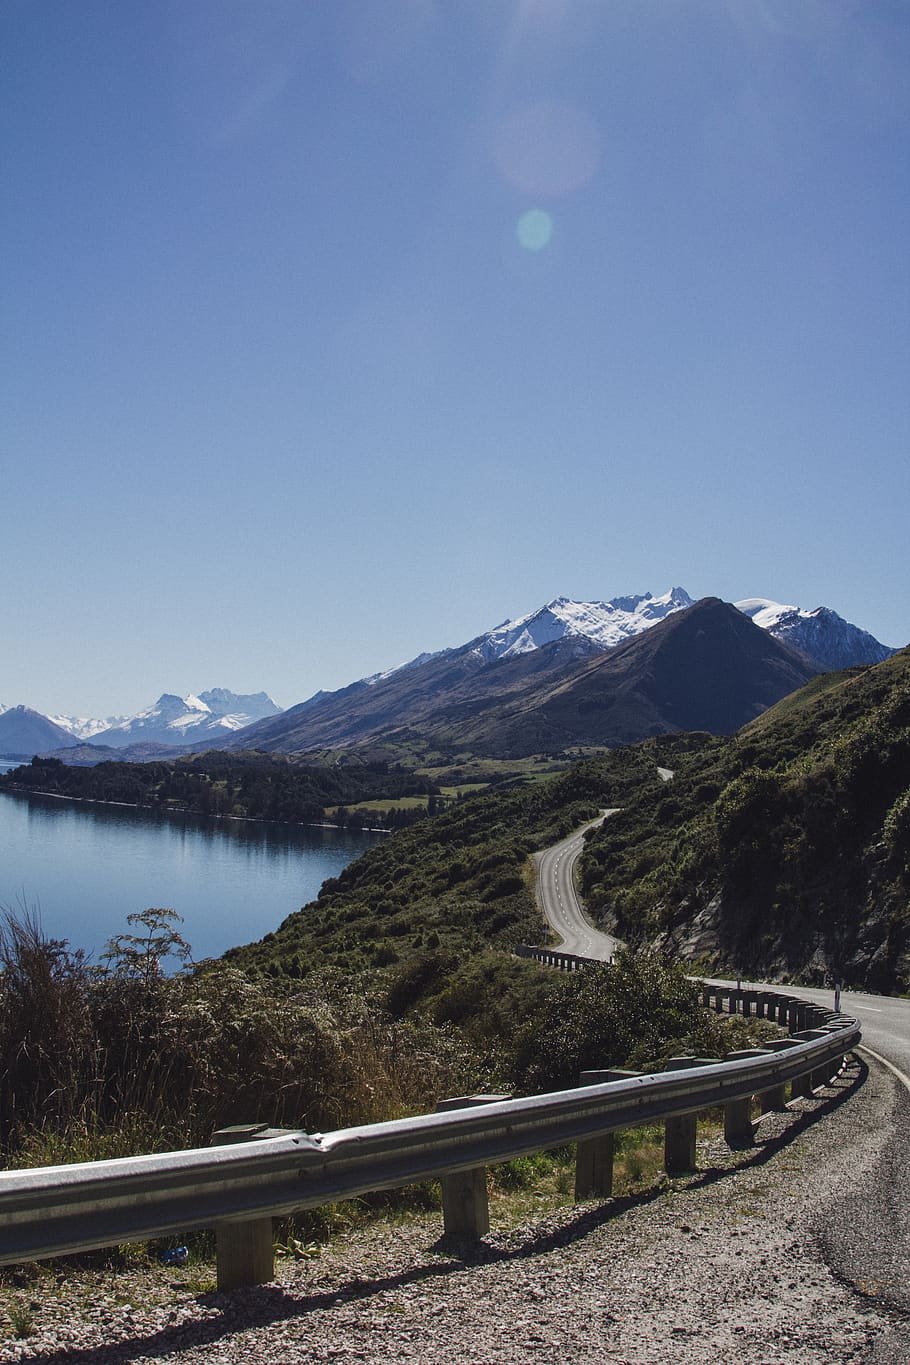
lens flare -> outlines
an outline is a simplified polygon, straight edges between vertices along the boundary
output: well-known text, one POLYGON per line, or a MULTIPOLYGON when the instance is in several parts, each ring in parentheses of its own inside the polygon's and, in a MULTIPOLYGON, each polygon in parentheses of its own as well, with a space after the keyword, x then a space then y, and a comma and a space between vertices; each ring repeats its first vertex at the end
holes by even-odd
POLYGON ((503 118, 495 129, 492 151, 494 161, 507 182, 529 197, 564 197, 574 192, 594 178, 600 158, 600 138, 596 124, 587 112, 572 104, 551 99, 517 107, 503 118))
POLYGON ((534 208, 527 211, 519 218, 516 229, 517 237, 520 245, 527 250, 536 252, 544 249, 550 242, 553 232, 553 221, 551 215, 543 209, 534 208))

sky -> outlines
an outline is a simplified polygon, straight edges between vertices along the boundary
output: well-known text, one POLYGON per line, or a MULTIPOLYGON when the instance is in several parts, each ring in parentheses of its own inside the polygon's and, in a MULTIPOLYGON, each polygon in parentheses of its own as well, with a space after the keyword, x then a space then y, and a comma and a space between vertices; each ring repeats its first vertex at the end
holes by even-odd
POLYGON ((829 606, 892 646, 910 640, 910 292, 908 288, 910 7, 902 0, 98 0, 4 0, 0 7, 0 347, 0 702, 78 716, 133 714, 164 692, 268 691, 282 706, 473 636, 561 595, 589 601, 683 585, 691 594, 829 606))

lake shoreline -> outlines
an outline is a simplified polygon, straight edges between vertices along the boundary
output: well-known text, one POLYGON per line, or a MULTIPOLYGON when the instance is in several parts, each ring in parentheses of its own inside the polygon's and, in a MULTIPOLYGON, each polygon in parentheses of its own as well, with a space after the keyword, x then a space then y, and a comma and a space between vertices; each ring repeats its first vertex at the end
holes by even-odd
POLYGON ((47 800, 43 795, 3 788, 9 800, 0 800, 0 912, 28 906, 39 912, 45 935, 77 944, 94 960, 124 927, 127 914, 152 906, 167 906, 180 914, 196 960, 218 956, 234 946, 256 940, 275 929, 291 914, 317 898, 325 880, 339 877, 350 862, 385 841, 372 832, 255 820, 214 820, 184 811, 168 812, 166 818, 148 807, 104 800, 47 800))
MULTIPOLYGON (((329 829, 340 833, 347 832, 349 828, 326 821, 318 822, 281 821, 269 818, 239 816, 220 813, 196 811, 188 807, 171 808, 95 798, 79 797, 12 784, 0 786, 0 795, 7 794, 18 796, 38 796, 64 802, 128 809, 164 815, 194 816, 198 818, 256 824, 277 825, 288 828, 307 829, 329 829)), ((368 834, 389 834, 394 832, 386 828, 361 826, 350 831, 368 834)))

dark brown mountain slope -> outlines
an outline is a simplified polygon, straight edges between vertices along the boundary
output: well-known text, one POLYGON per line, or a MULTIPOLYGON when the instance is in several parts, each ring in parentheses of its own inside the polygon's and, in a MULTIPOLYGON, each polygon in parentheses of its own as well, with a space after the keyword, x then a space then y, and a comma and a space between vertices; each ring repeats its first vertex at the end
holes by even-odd
POLYGON ((520 695, 533 679, 555 683, 578 657, 589 657, 595 647, 585 640, 565 640, 513 659, 486 662, 472 643, 373 681, 360 681, 336 692, 321 693, 279 715, 246 728, 220 747, 227 749, 245 748, 287 753, 317 749, 349 747, 363 742, 377 742, 405 729, 422 735, 437 714, 462 707, 468 712, 481 711, 509 697, 520 695))
POLYGON ((580 745, 623 745, 653 735, 696 730, 728 735, 814 676, 817 670, 801 655, 757 627, 733 606, 709 597, 592 660, 570 665, 558 681, 529 682, 515 699, 468 716, 450 709, 429 727, 433 744, 469 748, 480 753, 513 756, 580 745))
POLYGON ((589 744, 615 746, 653 735, 695 729, 728 734, 813 676, 816 670, 799 654, 760 629, 728 603, 709 597, 605 653, 592 654, 589 642, 561 641, 515 658, 485 663, 472 644, 372 682, 360 682, 340 691, 319 696, 242 731, 232 745, 285 753, 370 744, 407 742, 452 753, 465 751, 500 757, 514 757, 589 744))

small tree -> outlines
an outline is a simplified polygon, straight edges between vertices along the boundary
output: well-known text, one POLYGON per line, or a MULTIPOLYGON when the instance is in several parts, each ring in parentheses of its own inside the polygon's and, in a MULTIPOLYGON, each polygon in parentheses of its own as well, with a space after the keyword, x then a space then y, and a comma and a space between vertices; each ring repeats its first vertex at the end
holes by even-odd
POLYGON ((161 961, 172 954, 184 964, 192 961, 192 949, 176 928, 176 923, 183 923, 182 916, 170 908, 149 908, 142 912, 131 913, 127 917, 128 924, 144 926, 145 934, 127 933, 117 935, 110 939, 102 956, 113 973, 137 980, 147 988, 162 976, 161 961))

